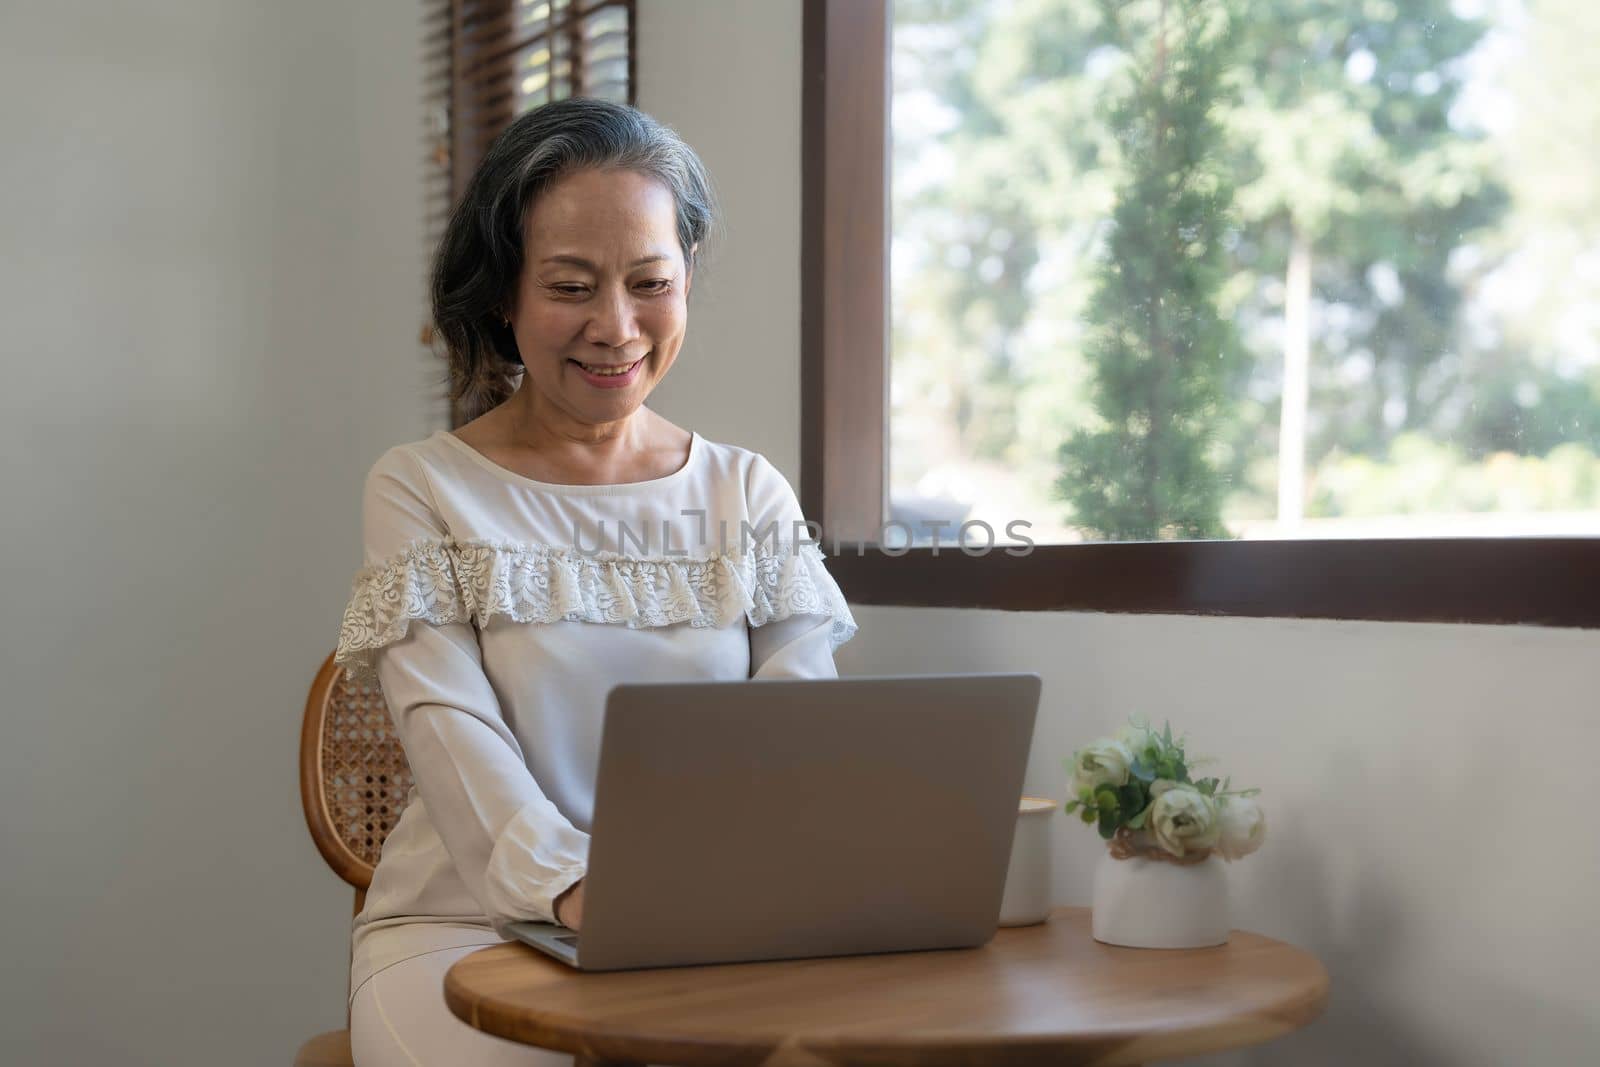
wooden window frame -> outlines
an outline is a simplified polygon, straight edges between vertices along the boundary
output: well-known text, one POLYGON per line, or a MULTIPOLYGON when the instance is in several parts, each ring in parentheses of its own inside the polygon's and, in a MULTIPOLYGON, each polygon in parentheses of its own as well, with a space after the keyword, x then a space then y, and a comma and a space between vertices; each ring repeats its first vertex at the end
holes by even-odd
POLYGON ((805 0, 802 125, 802 503, 806 515, 820 526, 831 571, 853 603, 981 608, 1600 627, 1600 538, 1560 537, 1135 542, 1035 546, 1027 555, 1009 555, 1001 545, 980 556, 949 546, 885 550, 854 539, 877 530, 887 513, 888 377, 890 0, 805 0))

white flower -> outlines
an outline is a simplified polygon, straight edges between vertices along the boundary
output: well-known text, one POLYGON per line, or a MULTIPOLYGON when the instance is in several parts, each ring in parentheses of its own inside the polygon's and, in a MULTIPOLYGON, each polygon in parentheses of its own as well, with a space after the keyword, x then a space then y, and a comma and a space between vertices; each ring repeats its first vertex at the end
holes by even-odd
POLYGON ((1266 831, 1264 814, 1254 800, 1248 797, 1234 796, 1222 798, 1218 803, 1220 834, 1217 847, 1223 858, 1230 861, 1239 859, 1257 850, 1263 843, 1266 831))
POLYGON ((1082 796, 1084 792, 1092 793, 1101 786, 1121 787, 1128 781, 1131 757, 1125 746, 1114 740, 1100 740, 1074 753, 1072 791, 1074 795, 1082 796))
POLYGON ((1154 798, 1147 821, 1147 828, 1158 845, 1171 854, 1182 858, 1188 849, 1206 849, 1216 845, 1220 831, 1219 821, 1215 803, 1192 785, 1167 781, 1158 781, 1152 785, 1150 792, 1154 798))
POLYGON ((1156 734, 1147 726, 1130 722, 1119 730, 1113 739, 1122 744, 1131 754, 1136 755, 1142 752, 1156 734))

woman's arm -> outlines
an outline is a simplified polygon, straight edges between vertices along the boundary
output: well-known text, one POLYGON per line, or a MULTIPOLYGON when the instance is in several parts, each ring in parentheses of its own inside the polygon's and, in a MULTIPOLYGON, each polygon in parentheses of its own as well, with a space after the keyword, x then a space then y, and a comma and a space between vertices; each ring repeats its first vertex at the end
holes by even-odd
POLYGON ((750 628, 750 674, 752 678, 837 678, 833 650, 852 637, 857 627, 842 594, 828 571, 819 546, 796 543, 806 532, 798 499, 787 479, 763 457, 757 456, 748 475, 746 498, 753 529, 760 531, 772 526, 776 532, 775 561, 760 591, 761 613, 771 616, 750 628))
POLYGON ((586 871, 589 835, 577 829, 548 799, 533 778, 483 669, 480 645, 455 585, 453 567, 441 547, 447 535, 420 470, 406 452, 393 448, 369 472, 363 495, 364 568, 341 635, 341 655, 372 663, 415 779, 417 791, 463 881, 497 930, 516 920, 553 921, 555 898, 576 883, 586 871))
POLYGON ((837 678, 837 673, 830 636, 832 624, 831 615, 795 615, 788 618, 751 628, 749 632, 751 677, 755 679, 776 679, 837 678))
POLYGON ((575 931, 581 928, 583 909, 584 879, 577 882, 555 898, 554 909, 557 922, 575 931))

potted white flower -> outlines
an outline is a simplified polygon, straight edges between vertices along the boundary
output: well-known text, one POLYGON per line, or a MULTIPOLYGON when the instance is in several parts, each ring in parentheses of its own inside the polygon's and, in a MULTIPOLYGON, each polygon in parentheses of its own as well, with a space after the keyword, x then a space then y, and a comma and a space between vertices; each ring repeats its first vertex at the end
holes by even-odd
POLYGON ((1193 777, 1183 738, 1174 739, 1169 724, 1160 734, 1142 724, 1132 723, 1112 737, 1098 740, 1073 754, 1071 796, 1064 809, 1097 828, 1108 847, 1095 874, 1092 925, 1094 938, 1105 943, 1137 947, 1186 948, 1225 944, 1229 929, 1226 881, 1220 862, 1237 860, 1258 849, 1265 838, 1265 819, 1254 798, 1260 790, 1231 790, 1229 780, 1193 777))

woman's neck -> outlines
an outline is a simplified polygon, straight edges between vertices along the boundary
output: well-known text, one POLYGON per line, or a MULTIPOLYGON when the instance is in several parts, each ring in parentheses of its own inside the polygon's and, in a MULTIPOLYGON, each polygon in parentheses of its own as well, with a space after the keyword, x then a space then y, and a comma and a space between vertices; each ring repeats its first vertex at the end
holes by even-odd
POLYGON ((541 401, 525 386, 492 412, 460 429, 455 435, 504 467, 535 480, 563 484, 614 484, 650 480, 671 474, 683 466, 688 435, 642 404, 623 419, 607 423, 583 423, 541 401))

